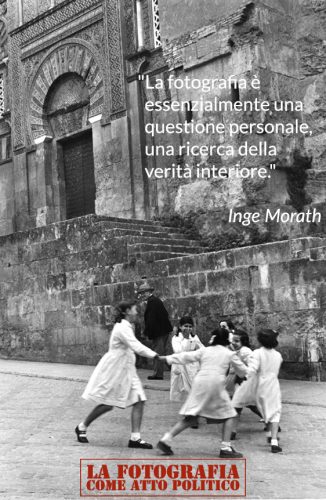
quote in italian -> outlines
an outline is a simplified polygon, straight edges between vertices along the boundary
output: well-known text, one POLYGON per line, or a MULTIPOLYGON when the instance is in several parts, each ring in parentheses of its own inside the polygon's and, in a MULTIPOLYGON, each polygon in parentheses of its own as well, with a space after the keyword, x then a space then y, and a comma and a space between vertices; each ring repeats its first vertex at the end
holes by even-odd
POLYGON ((198 96, 196 100, 176 99, 155 100, 147 97, 145 104, 145 133, 146 137, 145 154, 148 159, 161 158, 158 162, 149 162, 145 170, 149 179, 178 178, 222 179, 233 178, 252 178, 256 176, 262 179, 270 178, 274 170, 278 152, 275 142, 271 140, 271 136, 300 136, 313 135, 310 126, 302 120, 304 105, 301 100, 263 100, 258 97, 240 100, 240 94, 260 95, 261 81, 255 74, 250 80, 232 75, 227 78, 199 79, 187 77, 178 78, 171 74, 167 79, 150 77, 146 75, 139 75, 139 80, 144 82, 147 95, 156 95, 167 90, 173 95, 190 93, 198 96), (250 166, 244 158, 261 158, 261 165, 250 166), (189 163, 175 160, 179 158, 189 158, 189 163), (221 92, 231 97, 227 99, 220 99, 221 92), (206 161, 212 158, 221 160, 214 163, 206 161), (179 141, 175 140, 175 136, 180 136, 179 141), (253 135, 259 139, 252 141, 253 135), (259 117, 258 121, 251 117, 259 117))

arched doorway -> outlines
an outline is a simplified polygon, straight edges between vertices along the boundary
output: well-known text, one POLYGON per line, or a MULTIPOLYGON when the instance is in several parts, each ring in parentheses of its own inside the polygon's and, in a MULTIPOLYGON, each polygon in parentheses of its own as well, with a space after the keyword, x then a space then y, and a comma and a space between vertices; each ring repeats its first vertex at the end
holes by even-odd
POLYGON ((44 105, 44 113, 51 135, 56 141, 57 150, 58 172, 61 183, 61 201, 66 220, 95 212, 95 199, 96 191, 95 187, 92 133, 88 125, 90 100, 89 91, 83 78, 77 73, 70 72, 62 75, 54 81, 49 90, 44 105))

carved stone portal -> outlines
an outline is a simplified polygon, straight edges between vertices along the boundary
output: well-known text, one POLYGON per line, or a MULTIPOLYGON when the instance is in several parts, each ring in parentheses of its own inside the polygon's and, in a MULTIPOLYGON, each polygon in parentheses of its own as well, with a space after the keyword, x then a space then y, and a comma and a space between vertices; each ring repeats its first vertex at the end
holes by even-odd
POLYGON ((40 64, 32 81, 29 97, 29 131, 31 139, 36 139, 43 136, 51 134, 51 128, 46 111, 48 93, 56 80, 66 74, 75 74, 80 76, 83 80, 88 90, 89 100, 89 118, 101 114, 103 111, 104 97, 103 76, 95 54, 93 53, 85 42, 73 41, 70 40, 56 48, 46 55, 40 64))

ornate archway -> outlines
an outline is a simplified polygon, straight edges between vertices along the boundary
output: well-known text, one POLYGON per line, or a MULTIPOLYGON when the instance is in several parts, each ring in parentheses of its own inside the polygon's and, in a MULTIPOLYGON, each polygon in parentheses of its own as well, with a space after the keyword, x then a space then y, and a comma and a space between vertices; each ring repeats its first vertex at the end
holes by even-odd
POLYGON ((34 140, 51 134, 51 129, 45 108, 47 104, 48 94, 55 81, 64 75, 69 74, 75 74, 82 78, 88 90, 89 98, 89 118, 102 114, 104 101, 104 87, 102 71, 95 55, 86 43, 78 40, 69 40, 53 49, 45 56, 39 65, 31 84, 28 115, 29 119, 29 130, 31 139, 34 140))
POLYGON ((88 125, 90 106, 90 101, 89 90, 81 76, 76 73, 65 73, 54 81, 49 90, 44 105, 44 117, 43 119, 46 123, 52 137, 59 138, 86 128, 88 125))

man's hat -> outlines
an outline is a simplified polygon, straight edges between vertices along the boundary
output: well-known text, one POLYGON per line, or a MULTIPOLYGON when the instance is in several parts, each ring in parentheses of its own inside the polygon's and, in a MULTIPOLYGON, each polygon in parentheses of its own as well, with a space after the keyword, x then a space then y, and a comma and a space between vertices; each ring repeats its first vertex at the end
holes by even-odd
POLYGON ((152 291, 155 289, 152 286, 151 287, 147 281, 143 281, 143 282, 138 288, 138 293, 143 293, 148 291, 152 291))

